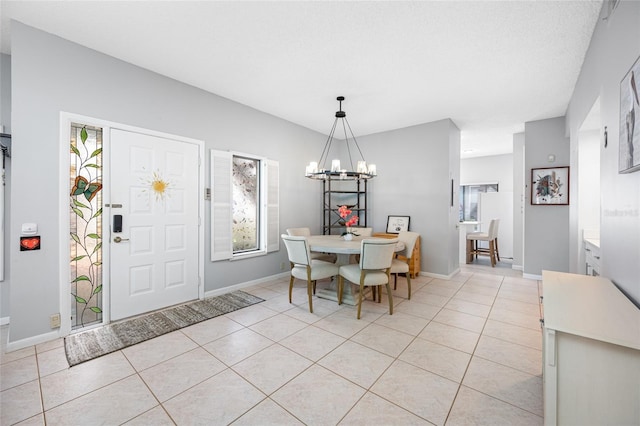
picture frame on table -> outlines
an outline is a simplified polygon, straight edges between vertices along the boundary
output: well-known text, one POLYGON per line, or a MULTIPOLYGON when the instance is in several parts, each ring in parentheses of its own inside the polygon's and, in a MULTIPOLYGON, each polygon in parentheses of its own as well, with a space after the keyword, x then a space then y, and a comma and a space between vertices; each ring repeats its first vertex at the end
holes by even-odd
POLYGON ((640 170, 640 56, 632 66, 620 83, 620 110, 619 133, 619 173, 630 173, 640 170))
POLYGON ((400 216, 390 215, 388 216, 386 232, 389 233, 393 233, 397 234, 403 231, 409 231, 410 216, 400 216))
POLYGON ((559 167, 531 168, 531 205, 569 205, 569 166, 559 167))

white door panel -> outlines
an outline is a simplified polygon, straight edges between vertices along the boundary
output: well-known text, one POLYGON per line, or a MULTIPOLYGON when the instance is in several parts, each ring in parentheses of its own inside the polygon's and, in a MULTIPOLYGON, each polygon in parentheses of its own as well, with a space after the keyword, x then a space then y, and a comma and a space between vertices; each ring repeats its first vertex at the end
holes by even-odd
POLYGON ((198 225, 198 187, 199 183, 198 146, 191 143, 138 133, 114 129, 111 133, 111 206, 122 206, 110 210, 112 221, 115 214, 123 215, 122 232, 110 234, 111 264, 111 319, 116 320, 198 298, 198 225))

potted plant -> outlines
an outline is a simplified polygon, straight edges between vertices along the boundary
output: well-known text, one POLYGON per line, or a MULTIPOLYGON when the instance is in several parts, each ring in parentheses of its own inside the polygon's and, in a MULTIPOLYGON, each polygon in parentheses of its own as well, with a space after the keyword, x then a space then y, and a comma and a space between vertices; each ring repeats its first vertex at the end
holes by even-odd
POLYGON ((342 237, 347 241, 352 240, 353 236, 359 236, 351 230, 351 227, 357 224, 359 219, 357 215, 350 216, 353 212, 347 206, 343 205, 339 207, 338 212, 340 216, 344 220, 344 224, 346 228, 346 231, 342 233, 342 237))

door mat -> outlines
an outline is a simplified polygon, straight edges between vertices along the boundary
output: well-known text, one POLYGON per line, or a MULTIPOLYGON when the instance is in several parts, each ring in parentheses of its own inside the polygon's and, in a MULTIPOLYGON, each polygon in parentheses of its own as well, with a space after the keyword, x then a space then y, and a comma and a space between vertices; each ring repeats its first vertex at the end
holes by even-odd
POLYGON ((234 292, 197 301, 144 315, 65 337, 64 341, 65 351, 69 365, 73 366, 164 334, 264 301, 260 298, 239 290, 234 292))

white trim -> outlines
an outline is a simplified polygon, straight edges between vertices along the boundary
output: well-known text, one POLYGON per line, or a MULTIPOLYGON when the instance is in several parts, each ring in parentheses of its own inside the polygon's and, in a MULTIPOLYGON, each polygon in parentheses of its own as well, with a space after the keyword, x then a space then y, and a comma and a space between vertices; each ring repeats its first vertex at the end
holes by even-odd
POLYGON ((459 267, 455 271, 448 275, 438 274, 429 272, 421 271, 418 275, 447 280, 449 280, 452 278, 461 271, 459 267))
MULTIPOLYGON (((69 146, 68 142, 70 138, 70 123, 75 122, 103 128, 103 204, 110 204, 110 164, 109 160, 110 152, 110 130, 116 129, 170 139, 198 145, 199 157, 198 213, 200 217, 198 231, 199 241, 198 248, 199 252, 198 259, 198 296, 201 300, 204 296, 204 273, 205 253, 204 248, 205 230, 204 219, 205 215, 204 190, 205 184, 204 180, 205 172, 204 155, 205 141, 178 135, 146 129, 73 113, 60 111, 60 130, 59 187, 60 191, 59 220, 59 254, 60 276, 59 274, 61 326, 55 333, 55 338, 71 335, 71 303, 69 295, 68 286, 70 272, 69 265, 69 219, 68 207, 69 179, 68 171, 70 164, 69 146)), ((110 278, 109 274, 110 256, 108 243, 103 245, 103 324, 110 323, 110 278)), ((102 233, 104 242, 110 234, 110 224, 108 219, 103 221, 102 233)), ((49 336, 50 333, 40 336, 49 336)))
POLYGON ((499 186, 499 182, 497 181, 492 181, 490 182, 472 183, 460 183, 459 186, 470 186, 497 185, 499 186))
POLYGON ((233 198, 232 193, 232 152, 210 149, 210 183, 211 191, 210 236, 210 260, 214 262, 217 261, 228 260, 233 257, 232 246, 232 219, 231 206, 233 198))
MULTIPOLYGON (((110 250, 110 244, 104 244, 104 235, 109 236, 111 227, 109 215, 105 215, 103 210, 102 230, 103 240, 103 247, 102 252, 103 266, 102 270, 103 278, 103 298, 102 302, 103 314, 103 324, 107 324, 111 322, 111 288, 110 284, 111 282, 110 270, 109 266, 111 261, 110 250)), ((111 167, 111 140, 110 127, 103 127, 102 138, 103 138, 102 149, 102 160, 103 168, 102 172, 103 186, 103 195, 102 193, 103 206, 111 203, 110 192, 105 189, 111 187, 108 180, 111 167)), ((90 325, 76 331, 81 332, 91 328, 90 325)))
POLYGON ((532 274, 523 273, 523 278, 527 279, 538 280, 542 280, 542 275, 538 275, 532 274))
POLYGON ((71 330, 71 304, 69 294, 69 286, 70 268, 69 259, 70 255, 69 244, 69 235, 70 231, 69 218, 69 207, 68 203, 70 156, 69 152, 70 126, 75 117, 65 112, 60 112, 59 145, 59 181, 58 185, 59 189, 59 251, 59 309, 61 320, 61 325, 58 331, 61 335, 68 335, 71 330))
POLYGON ((279 162, 275 160, 265 159, 265 174, 266 178, 264 195, 265 197, 264 207, 266 210, 265 233, 265 247, 268 252, 280 251, 280 235, 279 220, 280 216, 279 207, 279 162))
POLYGON ((47 342, 54 340, 58 338, 63 337, 59 331, 54 331, 34 336, 24 339, 12 342, 8 341, 6 348, 6 352, 10 352, 21 349, 47 342))
POLYGON ((232 258, 226 259, 222 259, 232 262, 249 258, 256 257, 264 256, 268 254, 266 250, 258 249, 260 250, 254 250, 235 254, 232 258))
POLYGON ((512 265, 512 269, 514 270, 523 271, 523 265, 512 265))
POLYGON ((6 317, 0 317, 0 326, 6 325, 10 323, 10 317, 8 316, 6 317))
POLYGON ((285 272, 245 282, 221 288, 208 291, 205 294, 205 298, 217 296, 228 293, 233 291, 238 290, 260 284, 261 283, 272 281, 277 279, 286 278, 290 276, 288 271, 285 272))
POLYGON ((199 280, 199 286, 198 295, 199 299, 203 299, 205 292, 205 276, 204 272, 205 256, 205 198, 204 194, 206 185, 205 180, 205 167, 206 163, 205 154, 205 142, 202 140, 195 140, 199 148, 198 161, 199 174, 198 197, 197 195, 199 210, 199 253, 198 260, 199 266, 198 270, 199 280))

